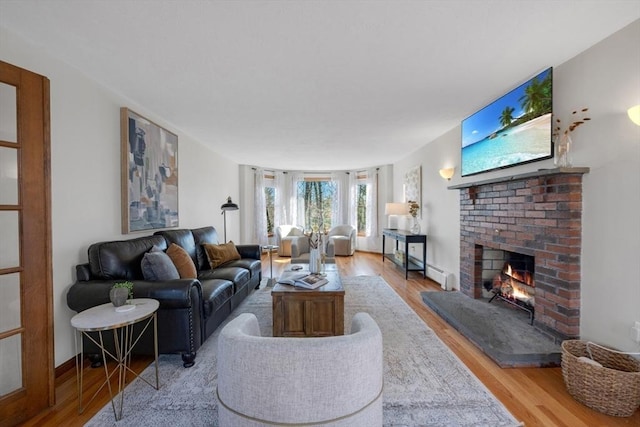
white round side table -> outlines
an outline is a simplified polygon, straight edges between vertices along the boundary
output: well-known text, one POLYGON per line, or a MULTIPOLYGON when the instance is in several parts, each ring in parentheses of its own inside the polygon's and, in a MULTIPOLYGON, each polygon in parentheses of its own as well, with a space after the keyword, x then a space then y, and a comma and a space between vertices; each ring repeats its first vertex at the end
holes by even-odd
POLYGON ((82 402, 83 386, 83 335, 99 347, 102 353, 103 363, 105 371, 105 381, 87 403, 91 403, 101 389, 106 385, 109 391, 115 419, 120 421, 122 414, 127 371, 131 373, 156 389, 159 390, 158 358, 157 311, 160 303, 154 299, 141 298, 129 300, 127 305, 122 306, 126 310, 127 306, 135 307, 127 311, 119 311, 110 303, 103 304, 83 311, 72 317, 71 324, 75 329, 76 367, 78 394, 78 412, 82 413, 85 407, 82 402), (131 352, 144 332, 148 329, 153 323, 156 386, 140 376, 130 369, 131 352), (103 332, 112 331, 114 340, 115 354, 105 347, 103 337, 103 332), (111 378, 117 371, 118 377, 118 389, 115 395, 111 385, 111 378), (138 334, 134 333, 133 325, 147 320, 138 334), (107 362, 109 359, 114 360, 117 365, 110 373, 107 362), (99 332, 97 341, 89 332, 99 332), (120 394, 119 405, 113 398, 120 394))

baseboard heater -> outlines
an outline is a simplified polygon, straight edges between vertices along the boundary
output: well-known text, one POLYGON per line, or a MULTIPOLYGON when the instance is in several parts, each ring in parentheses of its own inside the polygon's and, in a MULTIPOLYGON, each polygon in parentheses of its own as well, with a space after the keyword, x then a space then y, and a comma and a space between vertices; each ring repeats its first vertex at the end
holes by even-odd
POLYGON ((450 274, 437 267, 427 264, 427 276, 436 282, 440 284, 440 285, 443 290, 451 290, 452 286, 452 282, 449 278, 450 274))

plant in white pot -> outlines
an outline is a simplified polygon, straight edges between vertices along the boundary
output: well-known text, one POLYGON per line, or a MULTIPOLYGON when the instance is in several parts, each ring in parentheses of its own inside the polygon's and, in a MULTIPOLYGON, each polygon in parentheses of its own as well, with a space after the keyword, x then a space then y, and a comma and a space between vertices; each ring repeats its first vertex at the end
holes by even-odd
POLYGON ((112 287, 109 294, 110 300, 115 307, 119 307, 124 305, 128 298, 133 298, 133 283, 129 281, 115 283, 112 287))

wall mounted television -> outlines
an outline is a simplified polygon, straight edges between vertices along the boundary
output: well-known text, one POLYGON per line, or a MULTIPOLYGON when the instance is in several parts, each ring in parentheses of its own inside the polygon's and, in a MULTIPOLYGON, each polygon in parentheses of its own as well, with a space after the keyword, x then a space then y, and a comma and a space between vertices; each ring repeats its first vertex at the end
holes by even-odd
POLYGON ((467 176, 541 160, 553 157, 552 126, 552 68, 548 68, 462 121, 461 177, 467 176))

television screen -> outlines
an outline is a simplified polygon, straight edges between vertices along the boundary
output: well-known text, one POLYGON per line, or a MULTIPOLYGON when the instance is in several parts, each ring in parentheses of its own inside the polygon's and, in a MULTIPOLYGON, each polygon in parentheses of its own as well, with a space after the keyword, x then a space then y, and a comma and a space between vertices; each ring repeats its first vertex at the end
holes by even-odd
POLYGON ((510 167, 521 164, 546 159, 553 157, 552 128, 552 68, 549 68, 462 121, 461 176, 467 176, 497 169, 510 167))

